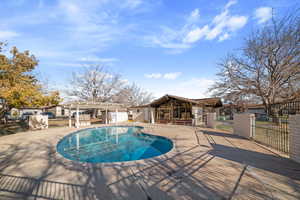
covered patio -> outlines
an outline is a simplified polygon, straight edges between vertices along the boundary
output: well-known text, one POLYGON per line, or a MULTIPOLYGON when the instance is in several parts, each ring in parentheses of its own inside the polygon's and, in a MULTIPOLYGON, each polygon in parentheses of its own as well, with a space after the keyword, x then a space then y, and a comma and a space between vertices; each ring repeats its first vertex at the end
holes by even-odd
POLYGON ((191 124, 200 125, 205 121, 204 116, 205 112, 214 112, 218 108, 222 106, 222 101, 218 98, 196 99, 190 99, 182 97, 171 95, 166 95, 148 104, 155 109, 155 122, 164 124, 168 123, 182 125, 193 125, 191 124))

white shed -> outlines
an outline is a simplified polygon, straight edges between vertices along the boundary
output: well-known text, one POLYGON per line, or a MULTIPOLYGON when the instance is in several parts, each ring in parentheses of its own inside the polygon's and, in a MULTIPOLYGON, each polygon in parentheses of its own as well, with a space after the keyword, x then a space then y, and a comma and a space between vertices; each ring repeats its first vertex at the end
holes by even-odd
POLYGON ((110 112, 108 113, 109 117, 109 123, 114 123, 127 122, 128 120, 128 113, 126 112, 110 112))

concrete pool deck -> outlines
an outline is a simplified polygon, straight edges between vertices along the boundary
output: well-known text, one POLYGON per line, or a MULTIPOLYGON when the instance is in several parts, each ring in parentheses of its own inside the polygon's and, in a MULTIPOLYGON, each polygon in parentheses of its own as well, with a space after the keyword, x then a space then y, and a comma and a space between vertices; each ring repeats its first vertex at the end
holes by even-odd
POLYGON ((162 125, 149 126, 145 124, 146 132, 167 137, 174 141, 175 146, 170 152, 161 156, 140 161, 136 161, 114 164, 97 164, 79 163, 65 159, 56 152, 56 144, 64 136, 79 129, 71 128, 52 128, 47 130, 27 132, 0 137, 0 199, 68 199, 72 200, 79 199, 117 199, 144 200, 201 199, 300 199, 300 164, 279 156, 271 151, 255 143, 232 134, 209 129, 188 127, 184 126, 162 125))

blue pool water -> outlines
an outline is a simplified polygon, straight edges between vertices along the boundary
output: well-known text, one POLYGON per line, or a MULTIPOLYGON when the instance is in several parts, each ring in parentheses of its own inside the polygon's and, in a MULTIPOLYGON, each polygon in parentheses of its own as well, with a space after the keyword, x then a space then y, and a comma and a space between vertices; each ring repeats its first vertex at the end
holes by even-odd
POLYGON ((173 148, 173 144, 171 140, 164 137, 147 134, 142 132, 143 127, 133 126, 112 126, 110 127, 104 127, 80 130, 64 137, 57 145, 57 151, 63 156, 68 159, 77 161, 94 163, 113 162, 131 161, 149 158, 161 155, 169 151, 173 148))

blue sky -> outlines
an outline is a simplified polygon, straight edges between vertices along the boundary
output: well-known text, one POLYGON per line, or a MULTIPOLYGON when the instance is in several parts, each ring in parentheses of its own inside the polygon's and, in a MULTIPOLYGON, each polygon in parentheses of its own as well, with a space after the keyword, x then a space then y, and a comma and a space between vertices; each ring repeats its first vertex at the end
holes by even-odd
POLYGON ((0 41, 7 41, 10 46, 16 46, 22 50, 29 50, 39 59, 39 65, 36 71, 42 79, 46 79, 53 89, 65 89, 73 72, 82 70, 84 64, 95 64, 100 63, 107 66, 109 70, 120 74, 130 82, 134 82, 152 93, 157 97, 167 93, 192 98, 208 97, 207 88, 214 82, 217 69, 217 63, 227 54, 241 47, 245 36, 269 21, 273 7, 275 15, 281 15, 296 6, 297 1, 286 0, 164 0, 43 0, 0 0, 0 41))

